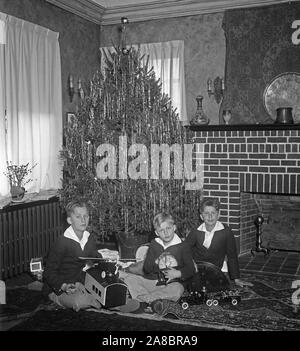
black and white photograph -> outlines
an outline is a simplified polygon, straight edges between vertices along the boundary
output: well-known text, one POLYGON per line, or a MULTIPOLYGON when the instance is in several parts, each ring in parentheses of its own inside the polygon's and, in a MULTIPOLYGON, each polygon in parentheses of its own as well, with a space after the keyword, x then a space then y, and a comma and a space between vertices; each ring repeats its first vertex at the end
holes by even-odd
MULTIPOLYGON (((0 0, 0 331, 9 332, 56 331, 81 333, 61 334, 68 347, 136 349, 172 347, 201 348, 205 334, 213 345, 217 340, 209 332, 300 332, 300 0, 16 0, 12 1, 0 0), (83 332, 93 332, 87 339, 83 332)), ((49 346, 56 345, 58 339, 49 337, 49 346)), ((10 346, 19 339, 7 337, 10 346)), ((37 334, 30 334, 31 343, 37 334)))

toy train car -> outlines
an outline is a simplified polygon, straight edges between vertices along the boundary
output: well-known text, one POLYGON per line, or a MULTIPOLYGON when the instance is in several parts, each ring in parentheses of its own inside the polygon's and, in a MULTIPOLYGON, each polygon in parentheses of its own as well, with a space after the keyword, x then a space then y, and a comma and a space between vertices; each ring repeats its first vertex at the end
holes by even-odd
POLYGON ((191 305, 205 304, 210 307, 211 306, 216 306, 220 303, 230 303, 235 306, 241 301, 241 297, 238 290, 225 290, 214 292, 207 292, 205 288, 203 288, 202 291, 191 291, 182 296, 182 297, 179 301, 183 309, 187 309, 191 305))
POLYGON ((108 308, 114 307, 126 304, 127 300, 127 285, 123 281, 119 279, 117 274, 114 274, 115 265, 109 263, 101 262, 100 264, 88 269, 86 272, 85 281, 85 286, 88 291, 100 302, 103 307, 108 308))

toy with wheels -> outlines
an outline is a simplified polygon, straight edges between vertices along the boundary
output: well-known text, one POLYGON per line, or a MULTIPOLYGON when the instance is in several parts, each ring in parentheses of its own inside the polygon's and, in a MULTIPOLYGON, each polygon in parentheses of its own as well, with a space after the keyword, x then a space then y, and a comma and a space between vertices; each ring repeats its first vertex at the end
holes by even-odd
POLYGON ((216 266, 207 262, 197 262, 197 267, 198 271, 190 281, 184 294, 179 301, 183 309, 187 309, 191 305, 205 304, 209 307, 213 306, 217 306, 222 303, 230 303, 235 307, 241 300, 241 298, 238 290, 231 290, 230 287, 229 281, 223 272, 216 266))
POLYGON ((241 301, 241 298, 238 290, 224 290, 217 292, 206 292, 205 290, 199 291, 201 292, 194 291, 184 294, 179 301, 183 310, 188 309, 190 305, 194 305, 205 304, 209 307, 213 306, 217 306, 224 303, 229 303, 235 306, 241 301))
POLYGON ((196 262, 197 272, 190 281, 187 288, 190 291, 201 291, 205 286, 206 291, 209 292, 224 290, 229 289, 230 285, 229 281, 226 276, 221 270, 220 268, 209 262, 200 261, 196 262))

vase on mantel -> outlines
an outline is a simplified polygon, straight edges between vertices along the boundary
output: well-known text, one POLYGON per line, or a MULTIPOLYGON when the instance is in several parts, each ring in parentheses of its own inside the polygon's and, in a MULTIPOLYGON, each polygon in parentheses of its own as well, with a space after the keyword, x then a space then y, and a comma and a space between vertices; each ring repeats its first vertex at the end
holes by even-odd
POLYGON ((209 119, 204 112, 202 106, 203 96, 199 95, 196 97, 197 105, 197 109, 195 114, 193 118, 190 122, 190 125, 196 126, 199 125, 208 125, 210 121, 209 119))
POLYGON ((231 115, 231 111, 232 110, 226 109, 224 110, 223 110, 222 114, 224 122, 225 122, 225 125, 229 125, 230 119, 231 121, 232 113, 231 115))

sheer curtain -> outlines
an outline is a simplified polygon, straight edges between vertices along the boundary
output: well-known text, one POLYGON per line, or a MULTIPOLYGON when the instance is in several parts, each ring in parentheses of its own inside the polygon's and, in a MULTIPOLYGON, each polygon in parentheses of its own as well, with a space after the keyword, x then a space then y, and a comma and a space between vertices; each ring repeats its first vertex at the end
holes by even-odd
POLYGON ((8 189, 8 185, 3 173, 6 167, 7 152, 6 143, 6 136, 5 129, 6 131, 5 114, 5 91, 6 93, 5 84, 5 71, 4 66, 5 58, 4 54, 5 40, 6 35, 5 30, 5 16, 0 13, 0 195, 7 193, 8 189))
MULTIPOLYGON (((146 56, 142 59, 145 63, 149 54, 149 66, 153 67, 156 77, 159 78, 162 84, 162 92, 168 94, 171 100, 173 107, 176 108, 179 115, 180 120, 184 122, 188 120, 187 116, 186 107, 185 79, 184 64, 184 41, 178 40, 165 42, 130 45, 137 50, 139 48, 142 55, 146 56)), ((104 47, 99 50, 106 52, 114 50, 114 47, 104 47)))
MULTIPOLYGON (((6 42, 1 49, 1 73, 5 73, 5 80, 1 79, 2 89, 6 93, 1 104, 1 116, 0 165, 6 165, 6 161, 10 161, 14 164, 25 164, 29 162, 30 166, 37 164, 32 173, 33 182, 26 185, 26 191, 37 192, 43 189, 60 188, 61 168, 59 157, 59 151, 62 145, 62 118, 61 75, 60 52, 57 33, 45 28, 7 15, 1 19, 5 18, 6 42), (5 139, 3 135, 3 125, 4 121, 3 110, 3 104, 6 108, 7 120, 7 131, 5 139)), ((6 178, 0 170, 0 195, 4 196, 9 194, 9 185, 6 178)))

